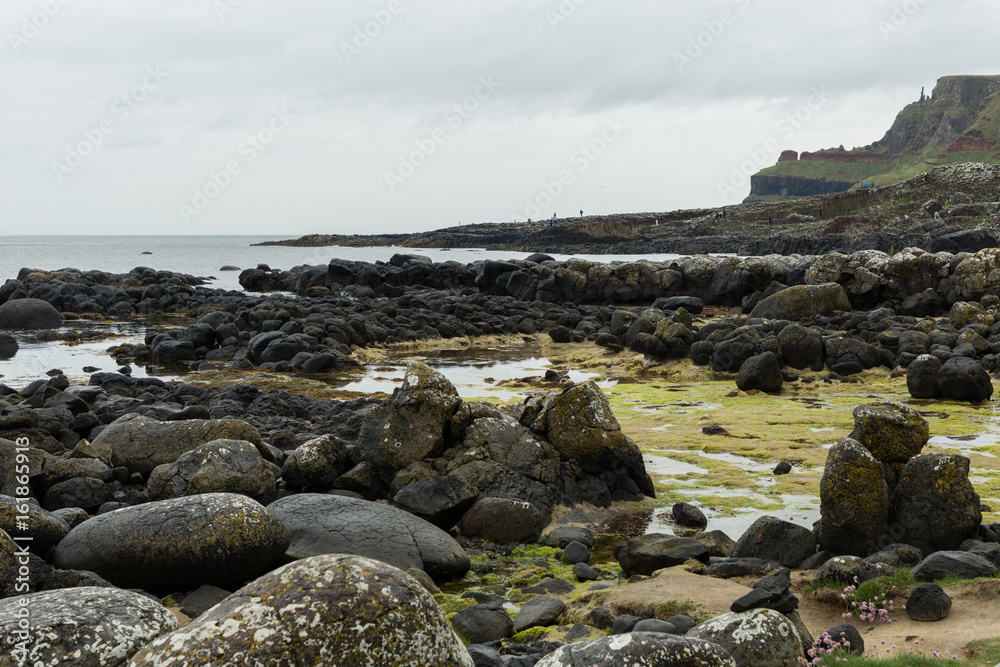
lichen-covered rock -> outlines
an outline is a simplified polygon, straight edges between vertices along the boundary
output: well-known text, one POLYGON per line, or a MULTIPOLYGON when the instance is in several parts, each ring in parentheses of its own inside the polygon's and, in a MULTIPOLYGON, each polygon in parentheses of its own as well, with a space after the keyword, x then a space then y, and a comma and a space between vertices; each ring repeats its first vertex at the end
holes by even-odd
POLYGON ((890 567, 855 556, 837 556, 830 559, 817 569, 813 579, 814 582, 827 581, 833 581, 848 585, 865 582, 883 576, 890 576, 895 572, 890 567))
POLYGON ((736 667, 737 663, 731 654, 717 644, 690 637, 681 637, 659 633, 633 632, 574 643, 561 647, 537 663, 535 667, 618 667, 625 665, 632 667, 736 667))
POLYGON ((852 308, 847 294, 843 287, 835 283, 826 283, 815 285, 798 285, 787 288, 762 300, 752 311, 750 317, 755 318, 797 321, 810 317, 831 315, 838 311, 850 311, 852 308))
POLYGON ((775 561, 786 567, 794 568, 816 552, 816 538, 811 530, 802 526, 770 516, 762 516, 753 523, 736 542, 731 553, 732 558, 757 558, 767 561, 775 561))
POLYGON ((0 601, 0 665, 44 665, 48 667, 116 667, 126 664, 134 653, 154 639, 177 628, 177 618, 159 603, 137 593, 113 588, 84 587, 36 593, 25 597, 15 597, 0 601), (26 629, 20 622, 26 618, 28 622, 26 629), (27 617, 23 613, 26 608, 29 613, 27 617))
POLYGON ((912 569, 913 576, 920 581, 930 582, 947 578, 969 579, 995 576, 998 571, 997 566, 980 555, 963 551, 938 551, 926 557, 912 569))
POLYGON ((359 444, 364 459, 382 468, 400 470, 415 462, 434 454, 443 446, 446 427, 462 403, 453 385, 440 373, 421 363, 415 363, 408 368, 403 384, 394 391, 390 399, 370 412, 364 419, 359 437, 359 444))
POLYGON ((730 652, 737 664, 758 667, 793 667, 799 664, 797 660, 805 654, 801 638, 794 624, 778 612, 767 609, 756 609, 745 613, 728 613, 700 624, 688 632, 687 636, 711 642, 720 646, 730 652))
POLYGON ((935 551, 957 549, 963 541, 975 537, 982 520, 979 497, 969 479, 970 462, 967 457, 955 454, 932 454, 915 457, 903 468, 891 501, 891 521, 902 529, 898 540, 916 547, 928 554, 935 551))
POLYGON ((343 555, 322 555, 286 565, 246 585, 188 626, 159 638, 132 658, 131 667, 185 667, 192 664, 207 667, 271 667, 275 665, 350 665, 360 667, 474 667, 472 660, 434 600, 415 579, 388 564, 360 557, 343 555))
POLYGON ((88 570, 123 588, 138 588, 157 593, 190 590, 207 583, 226 588, 240 585, 267 570, 280 560, 289 545, 288 530, 260 504, 246 497, 232 494, 204 494, 131 506, 91 518, 70 531, 56 549, 54 561, 58 568, 88 570))
POLYGON ((262 439, 256 428, 244 422, 232 419, 214 420, 187 420, 162 422, 134 413, 130 413, 119 418, 106 427, 92 442, 94 447, 111 446, 112 464, 116 467, 127 467, 130 471, 148 475, 158 465, 173 463, 183 454, 211 441, 222 439, 243 440, 262 447, 262 439))
POLYGON ((33 553, 44 556, 50 548, 56 546, 70 531, 69 525, 65 521, 53 514, 32 503, 25 503, 10 496, 0 495, 0 530, 6 531, 10 537, 32 537, 29 548, 33 553), (19 530, 18 518, 21 514, 18 508, 22 505, 27 505, 28 531, 19 530))
POLYGON ((300 559, 323 554, 339 553, 356 555, 383 561, 401 569, 417 568, 423 570, 438 582, 461 578, 469 569, 470 561, 466 553, 452 537, 434 525, 398 508, 354 498, 321 494, 298 494, 280 499, 268 506, 268 511, 287 528, 290 538, 287 554, 289 558, 300 559))
POLYGON ((309 440, 290 453, 284 461, 282 469, 282 479, 288 484, 312 492, 325 492, 332 488, 334 481, 355 465, 349 455, 347 443, 334 435, 328 434, 309 440))
POLYGON ((688 326, 665 319, 659 322, 653 335, 663 346, 665 356, 672 358, 681 358, 687 356, 690 351, 691 344, 694 342, 695 338, 688 326))
POLYGON ((858 441, 867 448, 879 462, 904 463, 920 453, 929 438, 929 427, 927 421, 917 412, 911 408, 888 402, 858 406, 853 410, 854 429, 848 437, 858 441))
POLYGON ((631 539, 616 552, 615 556, 626 575, 638 574, 649 575, 657 570, 682 564, 693 559, 707 564, 709 560, 709 548, 695 539, 655 533, 631 539))
POLYGON ((262 503, 271 502, 276 492, 275 467, 265 461, 258 450, 252 443, 239 440, 214 440, 183 454, 173 463, 157 466, 152 472, 146 485, 151 499, 158 500, 209 493, 230 493, 246 495, 262 503))
POLYGON ((829 451, 820 487, 821 524, 817 533, 820 549, 834 553, 864 556, 878 549, 879 541, 886 533, 889 513, 889 494, 882 466, 859 441, 849 438, 843 438, 833 445, 829 451))
POLYGON ((964 301, 978 301, 986 294, 994 293, 995 287, 1000 281, 1000 249, 994 248, 988 248, 970 255, 963 259, 955 269, 953 277, 953 284, 957 300, 964 301))
POLYGON ((590 381, 573 385, 561 392, 549 394, 541 402, 529 403, 520 420, 538 433, 544 433, 548 441, 564 459, 576 464, 585 472, 600 474, 613 474, 627 491, 631 489, 637 501, 639 494, 656 497, 652 482, 645 470, 641 452, 636 444, 622 432, 618 421, 614 416, 607 399, 595 383, 590 381))

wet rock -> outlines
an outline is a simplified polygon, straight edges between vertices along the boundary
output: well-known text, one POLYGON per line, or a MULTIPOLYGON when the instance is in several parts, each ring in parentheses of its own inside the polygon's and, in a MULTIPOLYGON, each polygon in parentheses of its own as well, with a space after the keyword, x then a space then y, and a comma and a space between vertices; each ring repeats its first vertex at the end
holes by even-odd
POLYGON ((548 596, 540 595, 530 599, 522 605, 521 609, 513 620, 513 633, 518 633, 533 627, 544 627, 555 625, 566 608, 565 603, 558 599, 548 596))
POLYGON ((9 359, 15 356, 19 349, 19 345, 16 339, 8 333, 0 333, 0 359, 9 359))
POLYGON ((448 624, 440 608, 417 581, 390 565, 355 556, 323 555, 286 565, 248 584, 188 626, 161 638, 136 654, 131 667, 157 667, 169 664, 211 664, 224 655, 229 661, 239 656, 241 664, 307 664, 364 665, 376 660, 380 666, 395 667, 418 664, 430 667, 474 667, 471 658, 448 624))
POLYGON ((134 653, 154 639, 177 628, 177 620, 166 608, 144 596, 133 592, 111 588, 82 587, 37 593, 24 598, 30 610, 30 623, 25 631, 18 613, 27 607, 21 606, 20 597, 0 600, 0 653, 18 660, 7 664, 40 665, 72 665, 80 667, 117 667, 126 665, 134 653), (17 648, 18 643, 27 648, 24 652, 17 648))
POLYGON ((147 486, 149 496, 153 501, 209 493, 229 493, 246 495, 262 503, 270 502, 276 494, 276 467, 266 462, 253 444, 240 440, 214 440, 183 454, 173 463, 157 466, 150 475, 147 486))
POLYGON ((440 373, 423 364, 417 363, 410 366, 400 387, 395 390, 388 401, 372 410, 364 420, 359 438, 359 445, 365 460, 387 469, 400 470, 437 452, 444 444, 445 429, 462 402, 452 384, 440 373))
POLYGON ((574 565, 580 563, 589 563, 591 556, 590 550, 583 544, 575 541, 569 544, 564 548, 562 556, 562 561, 569 565, 574 565))
POLYGON ((816 552, 816 538, 809 529, 771 516, 764 516, 757 519, 745 532, 736 543, 731 554, 732 558, 757 558, 776 561, 785 567, 796 567, 807 558, 816 552))
POLYGON ((913 576, 920 581, 931 582, 950 577, 965 579, 971 579, 981 577, 990 577, 997 573, 998 567, 978 554, 960 551, 938 551, 928 556, 912 569, 913 576))
POLYGON ((0 306, 0 329, 23 329, 30 330, 61 328, 63 321, 62 317, 52 305, 45 301, 33 298, 27 298, 8 301, 0 306))
POLYGON ((451 622, 459 636, 469 643, 487 643, 497 641, 512 636, 514 629, 514 624, 510 617, 500 603, 493 602, 471 606, 456 613, 452 617, 451 622))
POLYGON ((804 655, 804 647, 796 627, 783 614, 767 609, 757 609, 744 613, 729 613, 702 623, 687 633, 687 637, 702 639, 716 644, 730 652, 737 664, 759 667, 787 667, 798 664, 797 659, 804 655))
POLYGON ((325 494, 297 494, 279 500, 268 506, 268 511, 287 528, 291 540, 287 553, 288 558, 299 559, 322 554, 345 553, 383 561, 401 569, 416 568, 424 570, 437 582, 461 578, 470 567, 470 561, 465 552, 452 537, 437 527, 402 510, 390 506, 357 499, 325 494))
POLYGON ((694 539, 660 534, 649 534, 631 539, 616 552, 615 557, 627 577, 635 574, 650 575, 656 570, 682 564, 688 560, 698 560, 707 564, 709 560, 708 547, 694 539))
POLYGON ((263 506, 248 498, 231 494, 206 494, 137 505, 94 517, 74 528, 58 545, 53 559, 58 568, 90 570, 122 588, 139 588, 158 593, 193 589, 206 582, 224 587, 241 584, 273 566, 283 555, 289 544, 288 531, 263 506))
POLYGON ((978 402, 988 399, 993 393, 993 388, 990 377, 979 361, 966 357, 955 356, 945 362, 938 373, 937 379, 941 394, 945 399, 973 402, 978 402))
POLYGON ((903 468, 892 497, 891 518, 893 525, 902 528, 898 541, 913 545, 925 553, 941 550, 957 549, 963 541, 975 537, 982 520, 979 497, 969 479, 969 458, 956 454, 932 454, 915 457, 903 468))
POLYGON ((462 534, 468 537, 478 537, 499 544, 522 543, 531 543, 537 541, 548 522, 549 518, 537 508, 526 501, 506 498, 480 497, 461 518, 459 525, 462 534))
POLYGON ((681 526, 691 528, 705 528, 707 525, 707 518, 701 510, 691 504, 685 503, 675 503, 672 509, 672 515, 675 521, 681 526))
POLYGON ((749 358, 741 365, 737 380, 737 387, 744 391, 757 390, 769 393, 780 393, 784 380, 779 363, 773 352, 767 351, 762 354, 749 358))
POLYGON ((181 455, 209 442, 222 439, 245 440, 259 447, 263 441, 257 429, 242 421, 229 419, 215 420, 159 421, 135 414, 127 414, 108 425, 92 442, 93 447, 111 447, 113 466, 127 467, 130 471, 148 475, 156 466, 175 462, 181 455))
POLYGON ((866 447, 879 462, 905 463, 920 453, 929 438, 929 427, 927 421, 917 412, 911 408, 888 402, 858 406, 853 410, 854 428, 848 437, 856 440, 866 447))
POLYGON ((889 511, 889 492, 883 474, 882 466, 861 443, 850 438, 843 438, 833 445, 829 452, 820 486, 821 522, 817 532, 820 549, 837 553, 864 556, 876 550, 879 540, 886 534, 889 511))
POLYGON ((655 667, 663 665, 674 667, 736 667, 737 663, 728 652, 716 644, 695 638, 681 637, 659 633, 640 633, 636 632, 573 643, 558 649, 538 662, 535 667, 613 667, 626 664, 632 667, 655 667))
POLYGON ((941 360, 930 354, 921 354, 910 363, 906 371, 906 381, 908 391, 911 397, 921 399, 934 399, 941 396, 941 390, 938 384, 938 375, 943 364, 941 360))
POLYGON ((952 605, 952 600, 938 584, 926 583, 918 586, 912 590, 905 606, 906 613, 911 619, 921 622, 937 622, 947 617, 952 605))

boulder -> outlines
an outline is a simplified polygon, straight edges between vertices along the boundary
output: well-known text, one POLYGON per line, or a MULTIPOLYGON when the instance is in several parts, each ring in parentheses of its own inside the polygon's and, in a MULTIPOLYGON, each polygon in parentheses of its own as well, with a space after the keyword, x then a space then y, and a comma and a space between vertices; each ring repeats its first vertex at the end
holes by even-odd
POLYGON ((988 399, 993 393, 993 387, 989 374, 978 360, 967 357, 954 356, 945 362, 938 373, 937 380, 941 395, 946 399, 959 401, 978 402, 988 399))
POLYGON ((1 662, 6 665, 37 665, 75 667, 122 667, 140 649, 154 639, 179 627, 176 618, 160 603, 138 593, 112 588, 80 587, 38 593, 0 600, 0 655, 13 657, 17 662, 1 662), (30 611, 27 626, 23 624, 25 617, 21 614, 26 608, 30 611))
POLYGON ((998 570, 997 566, 981 556, 969 552, 957 551, 939 551, 928 556, 912 569, 913 576, 920 581, 931 582, 950 577, 965 579, 994 576, 998 570))
POLYGON ((229 493, 246 495, 262 503, 271 502, 276 492, 275 466, 266 462, 252 443, 240 440, 213 440, 183 454, 173 463, 157 466, 150 475, 147 486, 149 496, 153 501, 209 493, 229 493))
POLYGON ((778 335, 778 339, 784 363, 791 368, 802 370, 807 369, 820 370, 824 367, 825 354, 820 330, 813 328, 808 329, 797 322, 784 327, 778 335))
POLYGON ((798 631, 793 623, 779 612, 767 609, 757 609, 741 613, 728 613, 700 624, 688 632, 686 636, 711 642, 727 650, 739 665, 752 665, 756 667, 790 667, 798 664, 798 659, 804 655, 804 647, 798 631))
POLYGON ((592 555, 590 549, 581 543, 575 541, 568 544, 564 549, 561 558, 562 562, 568 565, 574 565, 580 563, 589 564, 592 555))
POLYGON ((633 667, 736 667, 737 663, 731 654, 717 644, 695 638, 656 633, 633 632, 573 643, 562 647, 538 661, 534 667, 616 667, 622 665, 633 667))
POLYGON ((544 433, 548 441, 563 458, 579 466, 584 472, 604 475, 613 474, 620 486, 634 489, 633 496, 620 498, 638 500, 640 494, 656 497, 652 482, 645 470, 641 452, 636 444, 622 432, 618 421, 613 414, 607 399, 595 383, 590 381, 574 385, 558 393, 551 393, 539 402, 529 403, 520 421, 539 433, 544 433))
POLYGON ((858 406, 853 410, 854 428, 848 437, 856 440, 866 447, 879 462, 904 463, 920 453, 929 438, 929 427, 927 421, 917 412, 911 408, 888 402, 858 406))
POLYGON ((429 593, 414 578, 387 564, 355 556, 323 555, 288 564, 250 583, 187 626, 153 642, 136 655, 130 667, 162 667, 166 665, 321 665, 375 665, 390 667, 425 665, 429 667, 474 667, 473 662, 429 593))
POLYGON ((756 558, 775 561, 786 567, 794 568, 807 558, 816 552, 816 538, 808 528, 770 516, 762 516, 755 521, 737 541, 732 550, 731 558, 756 558))
POLYGON ((888 567, 871 562, 856 556, 837 556, 830 559, 815 571, 813 582, 828 581, 833 581, 847 585, 852 585, 856 583, 861 583, 884 576, 889 576, 895 571, 888 567))
POLYGON ((232 494, 204 494, 131 506, 91 518, 73 529, 58 545, 53 559, 58 568, 89 570, 123 588, 139 588, 156 593, 190 590, 207 583, 225 588, 240 585, 274 566, 289 546, 288 530, 259 503, 245 497, 232 494))
POLYGON ((969 458, 956 454, 932 454, 914 457, 901 471, 898 483, 892 497, 890 518, 894 527, 900 527, 898 541, 915 546, 925 553, 941 550, 956 550, 965 540, 975 537, 982 520, 979 497, 969 479, 969 458))
POLYGON ((780 393, 784 380, 778 360, 774 353, 769 350, 759 355, 749 358, 741 365, 736 383, 739 389, 745 391, 757 390, 769 393, 780 393))
POLYGON ((480 497, 462 517, 459 523, 459 530, 467 537, 478 537, 498 544, 527 543, 537 542, 550 517, 542 513, 538 508, 526 501, 508 498, 480 497))
POLYGON ((86 477, 80 477, 53 484, 46 492, 42 502, 46 510, 53 511, 68 508, 81 508, 90 513, 96 512, 102 504, 115 500, 110 488, 102 480, 86 477))
POLYGON ((672 508, 672 515, 675 521, 681 526, 689 528, 699 528, 704 529, 707 525, 707 518, 703 512, 698 508, 688 503, 675 503, 672 508))
POLYGON ((938 375, 943 365, 940 359, 930 354, 921 354, 910 363, 906 370, 906 382, 908 391, 911 397, 921 399, 935 399, 941 396, 941 390, 938 384, 938 375))
POLYGON ((401 569, 417 568, 426 571, 436 582, 461 578, 469 569, 470 561, 465 552, 452 537, 439 528, 402 510, 387 505, 342 496, 318 494, 298 494, 280 499, 268 506, 268 511, 287 528, 290 537, 287 558, 300 559, 323 554, 344 553, 383 561, 401 569))
POLYGON ((19 345, 16 339, 12 335, 5 333, 0 333, 0 359, 8 359, 15 356, 19 349, 19 345))
POLYGON ((353 466, 348 449, 348 443, 332 434, 328 434, 309 440, 287 455, 282 468, 282 478, 288 484, 312 492, 324 492, 332 488, 333 482, 353 466))
POLYGON ((10 496, 0 495, 0 530, 5 531, 11 538, 24 537, 31 537, 32 541, 28 545, 32 553, 44 556, 50 548, 55 547, 70 531, 70 527, 64 520, 32 503, 28 503, 10 496), (28 531, 19 530, 19 526, 24 522, 18 522, 18 517, 22 515, 19 508, 25 504, 28 508, 28 531))
POLYGON ((592 532, 588 528, 578 527, 562 526, 555 529, 546 536, 544 543, 547 546, 559 549, 566 547, 569 543, 575 541, 585 545, 588 549, 592 549, 594 545, 594 537, 592 532))
POLYGON ((492 602, 470 606, 452 615, 451 623, 460 637, 467 642, 478 644, 498 641, 512 636, 514 629, 513 622, 507 612, 500 603, 492 602))
POLYGON ((750 317, 798 322, 809 317, 829 316, 839 311, 852 311, 847 293, 841 285, 833 283, 815 285, 799 285, 786 288, 762 300, 750 313, 750 317))
POLYGON ((921 622, 937 622, 947 617, 952 605, 952 600, 939 585, 932 583, 925 583, 914 588, 911 592, 905 606, 906 613, 911 619, 921 622))
POLYGON ((829 451, 820 487, 820 509, 822 518, 817 533, 820 549, 834 553, 864 556, 877 550, 879 542, 887 532, 887 524, 889 513, 889 494, 882 466, 861 443, 850 438, 841 438, 829 451))
POLYGON ((693 558, 707 564, 709 560, 708 547, 694 539, 661 534, 649 534, 631 539, 616 551, 615 556, 625 575, 630 576, 634 574, 650 575, 656 570, 681 564, 693 558))
POLYGON ((406 485, 393 496, 393 503, 402 509, 445 530, 451 529, 479 497, 479 490, 468 484, 463 480, 453 475, 444 475, 427 481, 406 485))
POLYGON ((565 602, 553 597, 544 595, 538 595, 525 602, 516 616, 513 620, 513 632, 518 633, 533 627, 546 627, 556 624, 566 608, 565 602))
POLYGON ((146 477, 158 465, 173 463, 183 454, 211 441, 225 439, 248 441, 258 447, 262 447, 262 439, 257 429, 242 421, 231 419, 211 420, 158 421, 132 412, 119 418, 107 426, 91 443, 95 447, 110 447, 113 467, 125 467, 146 477))
POLYGON ((20 329, 31 330, 60 328, 63 323, 62 316, 52 305, 43 300, 30 298, 8 301, 0 306, 0 329, 20 329))
POLYGON ((461 404, 461 400, 452 384, 440 373, 421 363, 415 363, 409 367, 401 386, 394 391, 390 399, 370 412, 364 419, 359 437, 359 444, 364 459, 381 468, 392 470, 400 470, 415 462, 437 453, 444 444, 446 426, 461 404))

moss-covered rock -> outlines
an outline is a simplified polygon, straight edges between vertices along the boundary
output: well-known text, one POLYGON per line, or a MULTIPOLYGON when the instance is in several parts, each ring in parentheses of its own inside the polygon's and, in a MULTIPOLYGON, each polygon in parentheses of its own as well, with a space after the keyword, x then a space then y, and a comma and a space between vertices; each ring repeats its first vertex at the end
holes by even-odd
POLYGON ((860 405, 853 410, 854 428, 849 437, 863 444, 878 461, 888 463, 904 463, 919 454, 929 439, 929 426, 926 420, 916 411, 908 407, 889 402, 860 405))
POLYGON ((209 493, 232 493, 246 495, 262 503, 271 502, 276 492, 276 467, 266 462, 253 444, 239 440, 214 440, 184 454, 174 463, 162 465, 155 468, 150 476, 147 487, 151 499, 158 500, 209 493))
POLYGON ((32 503, 27 503, 28 531, 19 530, 19 526, 24 523, 17 520, 21 514, 19 507, 23 502, 10 496, 0 495, 0 530, 4 530, 12 537, 32 537, 29 548, 33 553, 44 556, 49 549, 57 545, 70 531, 70 527, 64 520, 32 503))
POLYGON ((207 420, 186 420, 162 422, 133 413, 121 417, 109 425, 94 439, 93 446, 111 446, 112 464, 116 467, 127 467, 130 472, 138 472, 147 475, 158 465, 173 463, 183 454, 211 441, 222 439, 242 440, 247 441, 258 447, 262 447, 262 439, 256 428, 242 421, 233 419, 207 420))
POLYGON ((446 429, 462 402, 452 384, 441 374, 424 364, 415 363, 408 368, 403 384, 394 391, 390 399, 370 412, 364 419, 359 438, 359 444, 364 459, 380 468, 399 470, 438 452, 444 444, 446 429))
POLYGON ((889 495, 881 464, 861 443, 850 438, 842 438, 830 448, 820 486, 821 523, 817 533, 820 548, 834 553, 863 556, 878 550, 879 542, 886 534, 889 511, 889 495))
POLYGON ((955 454, 932 454, 915 457, 903 468, 891 501, 892 527, 900 532, 897 541, 915 546, 927 554, 940 550, 956 550, 964 540, 974 538, 982 521, 979 497, 969 479, 970 462, 967 457, 955 454))
POLYGON ((402 571, 384 563, 356 556, 323 555, 292 563, 251 582, 185 628, 158 639, 135 656, 130 667, 181 667, 185 665, 267 667, 274 665, 352 665, 377 667, 473 667, 473 662, 440 609, 422 586, 402 571))
POLYGON ((288 530, 260 504, 246 497, 232 494, 205 494, 149 503, 125 508, 89 519, 76 527, 60 542, 53 561, 61 569, 89 570, 123 588, 138 588, 157 593, 194 589, 203 584, 212 584, 229 590, 266 571, 279 561, 289 544, 288 530))
POLYGON ((44 665, 52 667, 118 667, 127 663, 134 653, 154 639, 177 628, 177 618, 159 603, 137 593, 113 588, 80 587, 37 593, 23 598, 15 597, 0 601, 0 665, 44 665), (24 653, 16 646, 22 642, 27 649, 24 653), (25 608, 30 612, 28 616, 23 615, 25 608), (27 628, 21 623, 28 619, 27 628))
POLYGON ((843 287, 835 283, 825 283, 816 285, 798 285, 787 288, 762 300, 752 311, 750 317, 757 318, 796 321, 800 321, 808 317, 829 316, 838 311, 850 311, 852 308, 847 294, 843 287))

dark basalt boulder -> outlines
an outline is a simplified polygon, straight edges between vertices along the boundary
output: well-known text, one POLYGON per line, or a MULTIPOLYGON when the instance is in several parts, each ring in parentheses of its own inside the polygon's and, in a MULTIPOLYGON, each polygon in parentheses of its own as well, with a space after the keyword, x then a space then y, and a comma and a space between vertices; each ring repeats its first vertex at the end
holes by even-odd
POLYGON ((0 306, 0 329, 19 329, 32 330, 60 328, 63 323, 62 316, 52 305, 45 301, 33 298, 25 298, 8 301, 0 306))
POLYGON ((798 322, 809 317, 829 316, 839 311, 851 311, 852 309, 847 293, 841 285, 833 283, 826 283, 817 285, 796 285, 783 290, 764 299, 750 312, 750 317, 798 322))
POLYGON ((757 558, 776 561, 785 567, 795 568, 807 558, 816 552, 816 538, 808 528, 770 516, 764 516, 757 519, 744 533, 736 543, 731 554, 732 558, 757 558))
POLYGON ((905 610, 910 619, 921 622, 937 622, 947 617, 952 605, 952 600, 939 585, 932 583, 926 583, 918 586, 912 590, 905 605, 905 610))
POLYGON ((740 367, 736 383, 738 388, 743 391, 759 390, 768 393, 780 393, 784 380, 778 360, 774 353, 769 350, 759 355, 747 359, 740 367))
POLYGON ((938 386, 941 394, 945 399, 973 402, 978 402, 988 399, 993 393, 993 388, 990 376, 978 360, 966 357, 954 356, 943 364, 937 375, 938 386))
POLYGON ((661 534, 649 534, 644 536, 631 539, 616 551, 615 557, 627 577, 635 574, 650 575, 656 570, 681 564, 688 560, 695 559, 707 564, 709 560, 708 547, 694 539, 661 534))
POLYGON ((883 476, 883 467, 861 443, 850 438, 843 438, 833 445, 829 452, 820 486, 821 521, 817 533, 820 549, 839 554, 866 555, 877 550, 878 541, 886 534, 890 500, 888 486, 883 476))
POLYGON ((938 376, 943 364, 940 359, 930 354, 921 354, 910 363, 906 371, 906 382, 908 391, 911 397, 921 399, 936 399, 942 395, 938 380, 938 376))
POLYGON ((907 463, 900 474, 898 483, 892 497, 891 522, 902 529, 899 541, 912 545, 929 554, 935 551, 957 549, 965 540, 975 537, 982 520, 979 497, 969 479, 969 458, 955 454, 932 454, 917 456, 907 463))

